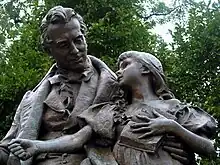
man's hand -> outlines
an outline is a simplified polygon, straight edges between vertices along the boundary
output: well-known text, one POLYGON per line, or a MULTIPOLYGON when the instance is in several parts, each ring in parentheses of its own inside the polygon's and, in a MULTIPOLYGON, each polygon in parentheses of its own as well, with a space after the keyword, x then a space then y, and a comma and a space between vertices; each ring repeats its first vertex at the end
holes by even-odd
POLYGON ((34 141, 26 139, 15 139, 11 141, 8 145, 9 150, 16 156, 20 159, 24 161, 25 160, 26 160, 33 156, 37 153, 38 149, 35 143, 34 142, 34 141))
POLYGON ((183 144, 179 141, 177 140, 175 136, 167 136, 167 137, 164 143, 163 144, 163 149, 166 151, 170 154, 172 158, 177 160, 183 164, 186 165, 194 165, 195 163, 195 157, 194 153, 189 151, 188 149, 187 151, 183 144))

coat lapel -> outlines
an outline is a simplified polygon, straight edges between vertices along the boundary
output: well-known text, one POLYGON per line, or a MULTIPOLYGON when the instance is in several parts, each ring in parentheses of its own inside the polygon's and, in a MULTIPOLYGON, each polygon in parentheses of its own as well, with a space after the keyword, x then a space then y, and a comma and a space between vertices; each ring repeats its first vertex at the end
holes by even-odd
POLYGON ((48 80, 46 78, 46 80, 42 82, 42 83, 39 87, 35 93, 33 98, 33 102, 30 108, 30 112, 28 120, 25 126, 24 130, 20 136, 19 137, 19 138, 32 139, 36 139, 38 136, 39 129, 41 122, 41 120, 43 112, 44 101, 46 98, 50 90, 50 84, 48 80))
POLYGON ((97 104, 110 101, 113 95, 113 93, 114 95, 117 89, 118 89, 118 85, 116 81, 116 78, 111 75, 108 70, 104 69, 102 69, 100 73, 99 80, 99 82, 95 99, 94 98, 93 104, 97 104))
POLYGON ((77 120, 77 116, 80 114, 90 106, 94 104, 98 104, 100 103, 107 102, 111 99, 112 95, 115 91, 118 86, 116 83, 116 77, 112 72, 103 62, 92 56, 89 56, 91 60, 94 67, 94 70, 96 70, 89 81, 83 81, 79 91, 79 93, 76 99, 76 103, 74 108, 68 120, 64 129, 64 131, 66 131, 71 128, 72 128, 78 124, 79 120, 77 120))
MULTIPOLYGON (((22 130, 18 135, 17 138, 30 139, 37 139, 39 132, 43 110, 44 101, 46 98, 50 90, 50 84, 48 80, 46 79, 45 79, 38 88, 33 94, 30 99, 31 104, 26 104, 29 106, 25 108, 27 108, 28 118, 23 129, 22 130)), ((19 161, 18 158, 11 154, 10 155, 10 159, 9 157, 8 165, 20 165, 31 165, 32 163, 32 159, 29 159, 25 161, 19 161)))

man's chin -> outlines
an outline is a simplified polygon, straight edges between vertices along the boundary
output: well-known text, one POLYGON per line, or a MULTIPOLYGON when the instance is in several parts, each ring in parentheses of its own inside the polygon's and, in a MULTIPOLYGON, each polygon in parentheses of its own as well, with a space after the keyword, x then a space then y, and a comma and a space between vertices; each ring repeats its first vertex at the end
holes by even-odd
POLYGON ((79 61, 81 62, 73 63, 68 67, 69 69, 67 70, 75 71, 76 72, 80 72, 85 70, 86 66, 86 62, 84 61, 79 61))
POLYGON ((75 67, 71 67, 67 70, 69 70, 73 72, 78 72, 76 73, 83 72, 85 70, 85 66, 73 66, 75 67))
POLYGON ((81 64, 83 65, 77 64, 72 64, 70 65, 71 64, 63 66, 58 66, 58 67, 63 69, 67 71, 76 72, 83 72, 85 69, 85 65, 81 64))

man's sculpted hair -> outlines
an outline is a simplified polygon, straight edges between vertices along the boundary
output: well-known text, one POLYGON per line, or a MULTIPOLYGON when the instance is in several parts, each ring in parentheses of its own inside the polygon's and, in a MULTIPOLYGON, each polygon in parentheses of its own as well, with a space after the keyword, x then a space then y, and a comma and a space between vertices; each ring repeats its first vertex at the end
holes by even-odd
POLYGON ((81 31, 83 34, 84 36, 86 33, 86 29, 87 31, 86 25, 84 22, 82 17, 71 8, 65 8, 61 6, 57 6, 52 8, 51 8, 43 19, 41 23, 40 29, 41 33, 41 43, 44 49, 45 49, 47 52, 49 47, 51 42, 52 42, 48 35, 47 29, 50 24, 65 24, 69 22, 70 20, 74 18, 78 20, 80 24, 80 27, 81 31))

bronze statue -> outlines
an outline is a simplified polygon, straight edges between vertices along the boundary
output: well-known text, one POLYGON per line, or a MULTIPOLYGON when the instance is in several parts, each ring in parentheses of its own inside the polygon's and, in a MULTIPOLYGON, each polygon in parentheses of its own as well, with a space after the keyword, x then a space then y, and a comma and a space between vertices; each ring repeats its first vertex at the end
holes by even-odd
MULTIPOLYGON (((183 163, 173 158, 170 153, 163 149, 163 144, 167 137, 173 134, 185 143, 191 151, 207 156, 215 155, 215 150, 210 139, 215 132, 216 126, 215 119, 199 108, 188 105, 182 104, 175 98, 166 85, 161 62, 151 54, 140 52, 130 51, 122 54, 119 58, 119 67, 121 69, 117 72, 119 84, 126 94, 126 102, 120 98, 115 101, 91 106, 86 110, 81 113, 78 117, 83 120, 85 126, 78 132, 74 134, 45 142, 37 140, 29 140, 21 139, 13 140, 9 146, 12 152, 21 158, 26 159, 38 153, 55 151, 60 152, 59 148, 56 141, 62 142, 67 141, 65 152, 74 151, 80 148, 85 144, 87 145, 87 155, 90 160, 86 164, 91 164, 95 165, 102 164, 117 164, 122 165, 127 164, 133 165, 138 164, 143 165, 148 164, 161 165, 159 164, 182 165, 183 163), (99 139, 99 144, 114 144, 113 151, 109 150, 106 151, 103 147, 91 145, 87 142, 92 135, 92 131, 98 135, 96 140, 99 139), (123 102, 117 105, 117 101, 123 102), (103 152, 109 153, 104 155, 103 156, 103 152), (108 158, 103 158, 108 154, 108 158), (98 159, 101 155, 102 160, 98 159), (66 138, 71 140, 62 140, 66 138), (72 147, 68 148, 71 143, 72 147)), ((190 162, 191 165, 196 162, 190 162)))
MULTIPOLYGON (((128 105, 124 106, 118 106, 118 102, 121 98, 117 100, 116 94, 119 88, 115 74, 100 60, 92 56, 87 55, 87 46, 85 38, 86 27, 81 16, 72 9, 58 6, 51 9, 44 18, 41 25, 42 43, 46 51, 56 60, 56 64, 52 67, 48 73, 43 79, 32 91, 28 91, 24 96, 17 110, 10 130, 0 144, 0 161, 2 164, 43 165, 49 165, 66 164, 70 165, 109 164, 113 165, 122 164, 116 152, 117 145, 124 143, 122 136, 121 129, 129 125, 130 117, 125 114, 130 113, 131 109, 135 112, 134 100, 128 105)), ((164 136, 158 135, 158 145, 153 145, 159 147, 163 146, 167 151, 169 158, 179 163, 185 160, 189 165, 192 161, 188 161, 189 155, 185 155, 184 149, 177 143, 165 144, 164 136)), ((134 114, 130 116, 137 116, 133 122, 140 122, 131 124, 133 135, 139 135, 135 133, 144 130, 144 137, 149 135, 145 133, 149 128, 144 128, 152 118, 134 114)), ((168 116, 152 110, 153 114, 167 120, 171 117, 173 121, 177 122, 174 113, 168 116)), ((166 94, 158 90, 161 95, 157 95, 153 98, 166 96, 166 94)), ((206 117, 213 123, 213 119, 207 114, 206 117)), ((136 144, 147 144, 136 138, 139 142, 136 144)), ((119 73, 119 81, 122 77, 119 73)), ((136 93, 140 97, 141 93, 136 93)), ((126 77, 132 77, 132 74, 126 77)), ((129 102, 128 98, 125 102, 129 102)), ((150 90, 150 85, 146 83, 149 87, 150 90)), ((178 137, 180 135, 174 134, 178 137)), ((169 112, 164 113, 169 114, 169 112)), ((159 133, 164 134, 164 132, 159 133)))

